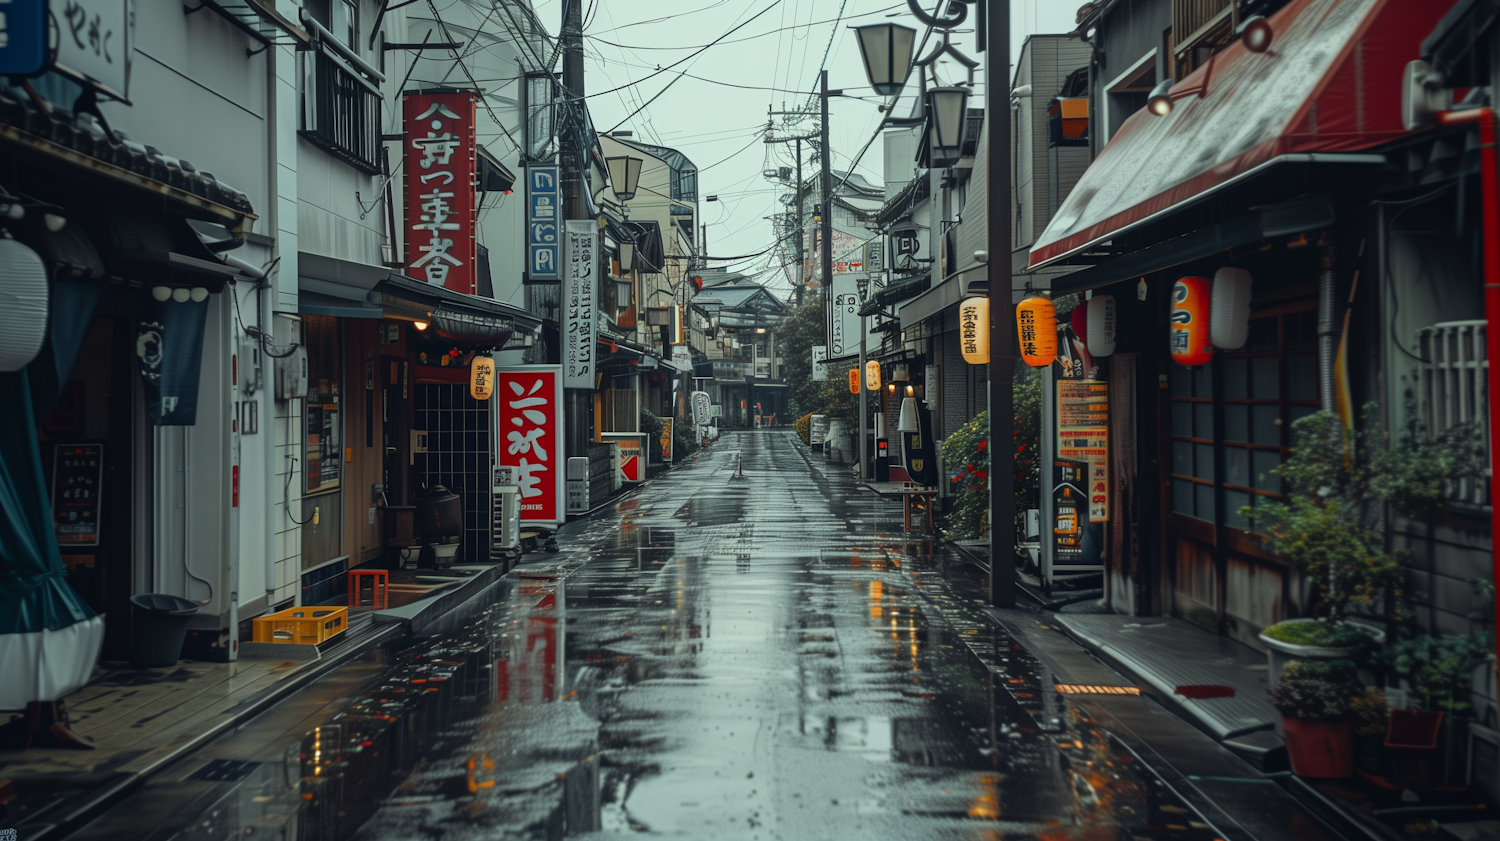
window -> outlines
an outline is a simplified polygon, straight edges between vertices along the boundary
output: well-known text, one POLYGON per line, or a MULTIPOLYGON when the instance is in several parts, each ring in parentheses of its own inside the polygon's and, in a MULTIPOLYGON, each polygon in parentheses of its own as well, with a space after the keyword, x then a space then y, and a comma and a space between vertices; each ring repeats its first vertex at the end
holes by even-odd
POLYGON ((328 28, 348 48, 358 50, 358 6, 349 0, 331 0, 331 20, 328 28))
POLYGON ((301 91, 302 116, 299 134, 357 169, 372 175, 379 173, 381 98, 379 89, 350 63, 331 51, 320 47, 297 52, 301 68, 301 91))

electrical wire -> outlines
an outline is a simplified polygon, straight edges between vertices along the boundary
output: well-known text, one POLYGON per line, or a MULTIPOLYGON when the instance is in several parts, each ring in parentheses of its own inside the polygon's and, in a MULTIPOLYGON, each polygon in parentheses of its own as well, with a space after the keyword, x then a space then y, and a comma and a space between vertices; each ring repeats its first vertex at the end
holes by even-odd
MULTIPOLYGON (((831 23, 835 24, 845 20, 885 13, 902 5, 897 4, 874 11, 838 18, 801 24, 795 24, 738 39, 716 42, 723 44, 741 43, 789 30, 804 28, 831 23)), ((631 49, 672 51, 677 50, 698 49, 714 44, 704 45, 661 46, 619 44, 596 36, 588 35, 590 39, 613 46, 631 49)))
MULTIPOLYGON (((1380 206, 1401 207, 1386 223, 1387 233, 1381 248, 1381 272, 1392 304, 1390 316, 1388 320, 1388 332, 1392 342, 1401 352, 1414 361, 1428 365, 1431 361, 1407 349, 1400 340, 1396 331, 1396 322, 1400 309, 1400 302, 1390 268, 1390 240, 1395 224, 1406 212, 1441 196, 1451 190, 1453 185, 1449 184, 1421 196, 1403 200, 1378 200, 1370 203, 1380 206)), ((1426 266, 1423 262, 1417 279, 1426 274, 1426 266)))

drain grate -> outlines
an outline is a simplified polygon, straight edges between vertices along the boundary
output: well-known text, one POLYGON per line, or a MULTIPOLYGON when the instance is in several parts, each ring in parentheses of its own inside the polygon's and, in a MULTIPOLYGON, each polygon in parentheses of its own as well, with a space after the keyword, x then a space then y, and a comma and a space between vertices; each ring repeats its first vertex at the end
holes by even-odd
POLYGON ((1055 684, 1056 691, 1062 694, 1081 695, 1141 695, 1141 690, 1137 687, 1129 686, 1087 685, 1055 684))

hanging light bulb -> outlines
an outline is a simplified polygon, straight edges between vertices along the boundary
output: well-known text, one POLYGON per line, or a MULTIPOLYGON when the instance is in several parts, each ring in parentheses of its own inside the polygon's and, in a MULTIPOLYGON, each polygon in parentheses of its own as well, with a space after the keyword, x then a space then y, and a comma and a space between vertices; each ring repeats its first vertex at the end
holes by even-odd
POLYGON ((165 286, 156 286, 151 289, 152 297, 158 302, 166 302, 172 295, 172 288, 165 286))

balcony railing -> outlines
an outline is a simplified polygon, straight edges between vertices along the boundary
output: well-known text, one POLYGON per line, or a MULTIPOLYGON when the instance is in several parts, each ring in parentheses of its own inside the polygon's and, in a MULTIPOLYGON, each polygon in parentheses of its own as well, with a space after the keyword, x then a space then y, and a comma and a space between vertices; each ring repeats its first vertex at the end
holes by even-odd
POLYGON ((1174 52, 1179 54, 1196 45, 1212 32, 1226 26, 1232 14, 1232 6, 1235 0, 1173 0, 1172 34, 1174 42, 1174 52))
POLYGON ((302 123, 299 134, 357 169, 369 174, 380 173, 380 146, 381 97, 379 89, 338 56, 317 48, 300 52, 299 59, 302 63, 302 123))

